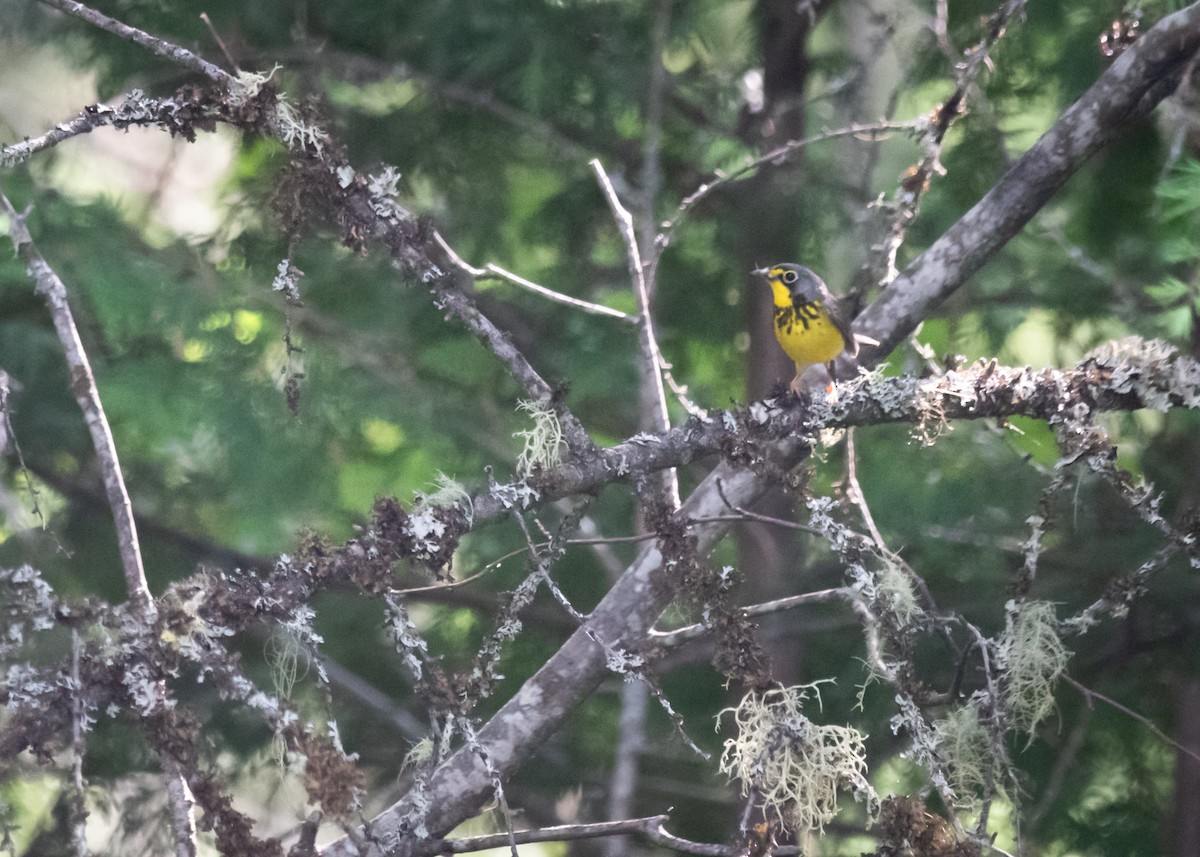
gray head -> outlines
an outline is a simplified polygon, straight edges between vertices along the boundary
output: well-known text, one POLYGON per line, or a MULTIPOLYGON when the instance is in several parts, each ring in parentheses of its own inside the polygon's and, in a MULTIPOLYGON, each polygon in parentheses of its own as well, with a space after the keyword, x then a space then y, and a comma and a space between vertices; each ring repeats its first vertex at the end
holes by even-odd
POLYGON ((768 283, 781 285, 785 289, 795 298, 800 298, 803 302, 821 301, 828 302, 832 300, 832 296, 822 279, 810 269, 804 266, 792 263, 780 263, 769 267, 757 269, 751 272, 766 279, 768 283))

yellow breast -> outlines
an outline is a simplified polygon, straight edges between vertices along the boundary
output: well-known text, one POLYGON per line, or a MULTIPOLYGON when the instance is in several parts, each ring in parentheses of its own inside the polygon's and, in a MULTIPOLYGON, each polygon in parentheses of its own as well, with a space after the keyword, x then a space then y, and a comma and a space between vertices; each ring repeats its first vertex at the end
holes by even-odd
POLYGON ((807 364, 828 363, 842 353, 846 346, 842 334, 832 322, 821 303, 804 303, 799 305, 775 306, 774 315, 774 326, 776 338, 787 355, 800 367, 807 364))

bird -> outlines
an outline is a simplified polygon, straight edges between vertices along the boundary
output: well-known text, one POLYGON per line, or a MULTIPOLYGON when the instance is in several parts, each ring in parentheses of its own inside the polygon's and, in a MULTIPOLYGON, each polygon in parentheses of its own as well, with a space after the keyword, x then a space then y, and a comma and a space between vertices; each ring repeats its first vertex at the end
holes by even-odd
MULTIPOLYGON (((774 306, 773 325, 776 338, 784 351, 795 363, 797 372, 789 387, 798 397, 801 393, 800 379, 808 368, 815 365, 827 366, 844 352, 853 357, 858 353, 857 341, 842 313, 837 300, 820 277, 807 267, 792 263, 781 263, 755 270, 751 273, 763 278, 772 289, 774 306)), ((832 375, 830 371, 825 392, 832 392, 832 375)))

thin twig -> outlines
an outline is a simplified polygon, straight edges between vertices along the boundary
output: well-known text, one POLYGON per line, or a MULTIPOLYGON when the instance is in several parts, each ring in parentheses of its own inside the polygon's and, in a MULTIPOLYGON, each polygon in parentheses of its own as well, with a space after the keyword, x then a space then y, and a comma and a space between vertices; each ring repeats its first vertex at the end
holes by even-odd
POLYGON ((863 136, 870 140, 877 140, 896 132, 919 130, 927 121, 922 118, 901 122, 884 122, 865 124, 857 124, 795 140, 791 140, 768 152, 752 159, 741 166, 728 172, 717 172, 713 178, 699 186, 680 202, 672 219, 664 224, 656 240, 656 254, 660 254, 670 242, 673 233, 685 217, 698 203, 717 190, 768 164, 775 165, 782 163, 798 150, 813 144, 849 136, 863 136))
POLYGON ((73 830, 73 843, 77 857, 88 857, 87 835, 86 782, 83 772, 83 763, 86 747, 84 736, 87 708, 80 675, 80 651, 81 645, 77 629, 71 628, 71 655, 70 670, 72 705, 72 780, 71 811, 73 830))
POLYGON ((574 455, 584 455, 595 448, 582 423, 561 401, 557 391, 542 378, 521 350, 516 347, 509 336, 479 310, 471 298, 452 284, 449 277, 443 277, 432 284, 431 289, 439 306, 456 317, 483 341, 495 357, 504 363, 510 373, 522 386, 528 395, 542 406, 555 409, 568 447, 574 455))
MULTIPOLYGON (((746 853, 740 846, 700 843, 684 839, 668 832, 663 825, 659 825, 643 832, 653 843, 684 853, 698 855, 702 857, 736 857, 746 853)), ((773 857, 790 857, 801 853, 797 845, 775 847, 768 852, 773 857)))
POLYGON ((517 847, 516 831, 513 825, 513 816, 503 784, 503 775, 494 767, 486 747, 480 743, 474 726, 470 718, 464 715, 455 716, 458 727, 463 733, 467 747, 477 754, 485 766, 490 776, 495 803, 499 806, 505 825, 504 836, 512 857, 520 857, 517 847))
MULTIPOLYGON (((626 248, 628 265, 638 305, 641 325, 639 341, 641 353, 640 369, 642 392, 642 429, 664 431, 671 427, 662 373, 665 364, 655 333, 649 289, 631 214, 621 203, 613 186, 599 159, 593 159, 590 163, 607 201, 626 248)), ((662 487, 666 494, 666 499, 673 510, 680 505, 677 472, 672 468, 663 472, 662 487)))
MULTIPOLYGON (((859 600, 857 595, 845 587, 838 587, 785 597, 744 607, 738 610, 743 617, 750 618, 766 615, 813 603, 819 603, 839 598, 849 601, 859 600)), ((665 648, 673 648, 700 637, 713 630, 712 626, 702 623, 697 623, 670 631, 651 631, 648 638, 656 644, 665 648)))
POLYGON ((563 825, 527 830, 513 831, 511 835, 507 833, 485 835, 440 841, 427 853, 436 854, 449 854, 464 853, 507 846, 512 840, 517 844, 527 844, 541 842, 573 841, 640 832, 649 834, 651 829, 666 822, 668 815, 655 816, 600 823, 563 825))
POLYGON ((948 0, 937 0, 935 17, 931 26, 939 48, 952 64, 957 64, 961 56, 948 37, 948 0))
POLYGON ((1053 806, 1073 769, 1080 752, 1084 747, 1087 730, 1094 709, 1090 705, 1083 708, 1078 719, 1062 743, 1037 805, 1029 815, 1028 824, 1035 829, 1040 821, 1053 806))
POLYGON ((111 106, 100 104, 94 104, 85 108, 74 118, 57 124, 52 128, 39 136, 26 139, 20 142, 0 147, 0 167, 13 167, 25 161, 37 153, 51 148, 69 139, 115 123, 117 119, 117 112, 111 106))
POLYGON ((1200 753, 1182 745, 1163 732, 1151 720, 1117 701, 1099 692, 1085 686, 1064 672, 1061 677, 1064 681, 1074 687, 1085 697, 1090 707, 1092 699, 1098 699, 1130 717, 1147 727, 1154 735, 1178 752, 1182 753, 1195 761, 1200 762, 1200 753))
POLYGON ((721 522, 741 522, 752 521, 777 526, 809 533, 815 535, 821 535, 820 531, 809 525, 757 513, 739 507, 735 507, 736 514, 695 517, 688 520, 689 525, 694 525, 721 522))
POLYGON ((874 520, 861 488, 857 475, 857 458, 854 440, 855 434, 854 429, 850 427, 847 431, 846 466, 846 494, 851 501, 858 509, 877 549, 885 556, 890 556, 891 552, 888 548, 874 520))
MULTIPOLYGON (((39 502, 39 493, 35 479, 26 462, 12 423, 9 397, 13 392, 12 388, 15 381, 5 370, 0 369, 0 454, 6 453, 11 446, 24 479, 27 490, 30 496, 31 512, 40 523, 43 530, 48 529, 48 523, 39 502)), ((21 389, 18 383, 17 390, 21 389)))
POLYGON ((230 84, 235 80, 230 74, 187 49, 111 18, 80 3, 69 0, 39 0, 43 4, 77 17, 97 27, 134 43, 185 68, 203 75, 218 83, 230 84))
MULTIPOLYGON (((388 722, 408 740, 416 741, 426 736, 428 728, 397 702, 395 697, 379 689, 355 672, 343 666, 336 661, 326 658, 320 663, 332 683, 372 710, 384 720, 388 722)), ((303 645, 300 650, 309 661, 315 660, 314 655, 303 645)))
POLYGON ((936 615, 939 611, 936 601, 924 578, 918 574, 896 553, 890 550, 876 525, 857 476, 857 459, 855 439, 855 429, 852 427, 847 430, 846 449, 847 482, 846 487, 847 496, 858 509, 881 556, 890 561, 908 577, 910 581, 920 589, 930 612, 936 615))
MULTIPOLYGON (((566 540, 565 545, 591 545, 592 553, 604 568, 610 579, 616 580, 624 570, 626 563, 611 549, 610 544, 621 542, 636 542, 653 538, 656 534, 648 533, 633 536, 608 538, 602 535, 596 522, 591 516, 584 515, 579 518, 578 530, 586 535, 582 538, 566 540)), ((560 501, 559 506, 565 505, 565 501, 560 501)))
POLYGON ((229 64, 235 71, 240 70, 240 66, 234 58, 228 47, 215 28, 210 18, 206 12, 201 12, 199 16, 206 26, 214 40, 222 52, 229 64))
POLYGON ((502 561, 522 552, 522 550, 516 550, 486 565, 481 571, 455 581, 446 581, 423 586, 388 590, 390 595, 404 597, 418 594, 432 592, 453 590, 479 579, 489 573, 502 561))
POLYGON ((511 272, 493 263, 488 263, 482 268, 474 267, 461 258, 438 232, 433 236, 453 264, 476 279, 495 278, 504 280, 553 301, 567 305, 588 313, 616 318, 631 324, 638 324, 638 318, 625 312, 564 294, 540 285, 511 272))
POLYGON ((985 770, 984 796, 975 831, 981 836, 986 836, 988 816, 995 789, 995 766, 999 765, 1012 781, 1014 802, 1020 798, 1020 785, 1017 781, 1005 739, 1005 718, 999 684, 991 660, 991 650, 989 641, 975 625, 964 619, 959 620, 975 639, 987 688, 985 725, 991 744, 991 751, 996 762, 985 770))
POLYGON ((18 213, 0 189, 0 206, 9 217, 9 231, 15 249, 44 299, 51 314, 72 378, 72 391, 84 416, 100 466, 107 497, 116 527, 118 547, 128 593, 140 609, 152 615, 155 610, 145 576, 137 531, 114 440, 96 385, 94 375, 71 311, 65 286, 35 246, 26 224, 27 213, 18 213))
POLYGON ((664 379, 679 403, 691 416, 702 418, 708 413, 689 398, 687 385, 678 382, 671 371, 671 365, 664 365, 662 369, 664 379))
MULTIPOLYGON (((526 552, 527 548, 523 547, 508 552, 489 562, 481 571, 460 580, 433 584, 421 587, 392 590, 395 595, 405 596, 456 589, 483 576, 499 567, 507 560, 526 552)), ((656 533, 646 533, 638 535, 590 538, 567 539, 562 544, 571 546, 582 545, 603 545, 613 543, 633 543, 647 541, 657 538, 656 533)), ((549 542, 539 542, 536 546, 540 549, 548 546, 549 542)))
MULTIPOLYGON (((736 517, 712 516, 703 520, 750 520, 802 531, 817 535, 823 534, 816 528, 796 522, 757 513, 731 503, 725 493, 725 487, 719 479, 716 483, 716 490, 723 504, 732 511, 737 513, 736 517)), ((701 519, 692 519, 694 523, 701 519)))

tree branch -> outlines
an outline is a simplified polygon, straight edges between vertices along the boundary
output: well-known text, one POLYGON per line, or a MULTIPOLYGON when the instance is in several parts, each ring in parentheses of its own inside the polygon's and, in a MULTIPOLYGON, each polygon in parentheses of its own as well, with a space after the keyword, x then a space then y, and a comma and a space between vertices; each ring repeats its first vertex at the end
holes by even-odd
POLYGON ((547 288, 513 273, 493 263, 488 263, 482 268, 475 267, 463 260, 440 234, 435 233, 435 239, 456 267, 465 272, 475 279, 493 278, 503 280, 552 301, 573 307, 587 313, 615 318, 633 324, 637 324, 637 318, 622 311, 576 298, 547 288))
POLYGON ((108 502, 114 518, 119 552, 128 593, 141 610, 154 611, 154 606, 144 572, 139 542, 130 500, 124 481, 114 440, 96 385, 94 375, 71 311, 65 286, 35 246, 25 223, 26 214, 18 213, 0 189, 0 209, 9 217, 9 232, 16 252, 26 266, 49 310, 70 372, 72 392, 84 416, 100 466, 108 502))
MULTIPOLYGON (((861 597, 846 587, 837 587, 784 597, 741 608, 740 613, 747 618, 758 617, 813 603, 820 603, 839 598, 852 602, 860 601, 861 597)), ((652 631, 648 638, 658 646, 668 648, 673 648, 701 637, 712 631, 711 626, 701 623, 697 623, 669 631, 652 631)))
MULTIPOLYGON (((540 503, 596 490, 615 481, 631 480, 668 467, 676 467, 717 454, 746 456, 756 462, 764 454, 766 445, 786 440, 805 448, 822 429, 901 423, 913 424, 915 432, 938 434, 952 421, 1025 416, 1061 424, 1068 417, 1115 410, 1200 406, 1200 364, 1160 342, 1133 338, 1093 353, 1071 370, 1000 366, 984 360, 967 369, 925 379, 864 376, 839 386, 837 403, 817 402, 805 407, 783 399, 766 400, 727 412, 713 412, 707 420, 696 419, 657 435, 642 434, 586 458, 543 471, 525 482, 502 484, 472 498, 476 522, 504 516, 515 498, 534 490, 540 503)), ((717 497, 720 515, 729 510, 717 497)), ((745 505, 730 495, 730 506, 745 505)))
POLYGON ((859 364, 874 366, 916 327, 918 323, 977 271, 1043 207, 1085 161, 1121 133, 1129 121, 1145 116, 1178 86, 1179 76, 1200 47, 1200 4, 1194 4, 1163 19, 1122 54, 970 211, 952 226, 920 256, 855 321, 854 330, 880 342, 860 350, 859 364))
POLYGON ((661 826, 668 819, 667 815, 653 816, 619 821, 584 824, 565 825, 526 830, 440 841, 422 853, 429 854, 457 854, 507 846, 512 843, 523 844, 538 842, 574 841, 639 832, 647 833, 661 826))
MULTIPOLYGON (((697 420, 658 436, 639 436, 615 448, 591 454, 517 485, 486 492, 475 505, 475 523, 498 517, 514 504, 540 503, 719 452, 736 461, 760 462, 767 449, 789 464, 803 459, 813 427, 907 421, 938 426, 947 419, 1023 414, 1056 421, 1079 419, 1108 408, 1198 406, 1196 363, 1185 358, 1132 361, 1113 356, 1094 359, 1069 372, 1005 369, 987 365, 933 379, 869 379, 844 387, 838 403, 791 409, 770 401, 707 421, 697 420)), ((1125 120, 1143 115, 1173 88, 1179 71, 1200 46, 1200 4, 1166 18, 1121 57, 974 209, 928 250, 858 319, 857 329, 882 343, 861 355, 862 366, 872 366, 1028 221, 1083 161, 1111 139, 1125 120)), ((634 645, 643 639, 672 594, 656 547, 645 549, 588 619, 588 631, 578 631, 479 732, 479 741, 489 749, 488 767, 468 748, 448 758, 433 775, 425 792, 427 810, 401 800, 369 825, 373 853, 389 852, 411 843, 417 826, 437 837, 477 810, 491 786, 491 773, 505 774, 526 758, 607 672, 598 638, 612 647, 634 645)), ((467 299, 450 288, 410 215, 383 217, 365 192, 350 191, 330 201, 343 209, 347 240, 382 239, 405 269, 433 283, 438 298, 467 299)), ((763 491, 763 482, 749 471, 722 462, 696 490, 682 508, 691 517, 715 516, 725 509, 715 486, 721 484, 731 505, 747 505, 763 491)), ((719 521, 697 528, 697 550, 709 550, 728 526, 719 521)), ((327 848, 329 854, 359 853, 344 840, 327 848)), ((80 6, 63 0, 44 0, 59 9, 80 6)), ((493 327, 487 334, 489 345, 504 338, 493 327)))
MULTIPOLYGON (((119 552, 127 590, 135 612, 145 626, 152 625, 157 617, 157 607, 148 587, 132 507, 124 480, 115 443, 99 394, 91 367, 71 311, 65 285, 37 249, 26 226, 26 214, 18 213, 0 188, 0 207, 9 217, 9 230, 16 253, 26 265, 51 314, 70 373, 72 391, 83 414, 95 449, 115 526, 119 552)), ((176 857, 195 857, 196 835, 192 797, 181 766, 172 758, 163 758, 176 857)), ((156 683, 158 705, 166 703, 166 684, 160 679, 156 683)), ((77 681, 72 684, 72 694, 83 694, 77 681)), ((76 744, 76 752, 81 753, 82 737, 76 744)))
POLYGON ((198 73, 218 83, 233 84, 233 76, 189 50, 114 19, 73 0, 39 0, 42 4, 79 18, 97 27, 134 43, 187 69, 198 73))
MULTIPOLYGON (((663 378, 664 361, 658 343, 653 320, 650 286, 639 248, 632 215, 621 203, 613 186, 600 161, 594 158, 590 164, 603 191, 627 252, 627 262, 640 315, 639 354, 640 393, 639 398, 640 426, 643 430, 664 431, 669 428, 670 422, 663 378)), ((674 470, 665 470, 659 482, 662 498, 674 510, 680 503, 678 481, 674 470)))
MULTIPOLYGON (((1161 344, 1129 340, 1096 353, 1072 371, 1000 367, 991 362, 928 379, 866 377, 840 388, 838 402, 832 407, 784 410, 777 402, 756 403, 738 416, 691 423, 653 439, 639 438, 595 455, 595 471, 569 464, 550 472, 541 500, 593 490, 619 477, 620 467, 632 464, 631 473, 681 464, 733 440, 739 428, 754 438, 765 425, 776 429, 762 438, 787 460, 796 460, 807 447, 803 439, 819 427, 900 421, 922 423, 1020 414, 1055 421, 1083 418, 1102 410, 1181 404, 1200 408, 1200 364, 1185 355, 1163 356, 1161 344)), ((496 771, 508 771, 525 759, 578 703, 591 692, 607 672, 603 651, 589 638, 592 634, 613 647, 634 648, 643 638, 672 595, 657 547, 645 549, 588 618, 588 631, 578 630, 480 731, 480 741, 494 750, 490 760, 496 771)), ((459 751, 435 771, 424 798, 429 809, 422 813, 402 799, 370 823, 378 849, 369 854, 389 854, 410 839, 417 818, 429 831, 446 831, 476 811, 488 794, 489 776, 471 752, 459 751)), ((681 512, 692 517, 718 516, 730 506, 747 505, 763 491, 758 476, 724 462, 716 467, 684 503, 681 512)), ((696 528, 697 552, 705 553, 726 533, 727 520, 696 528)), ((322 853, 333 857, 356 854, 348 840, 339 840, 322 853)), ((493 514, 487 495, 475 499, 476 522, 493 514)))

